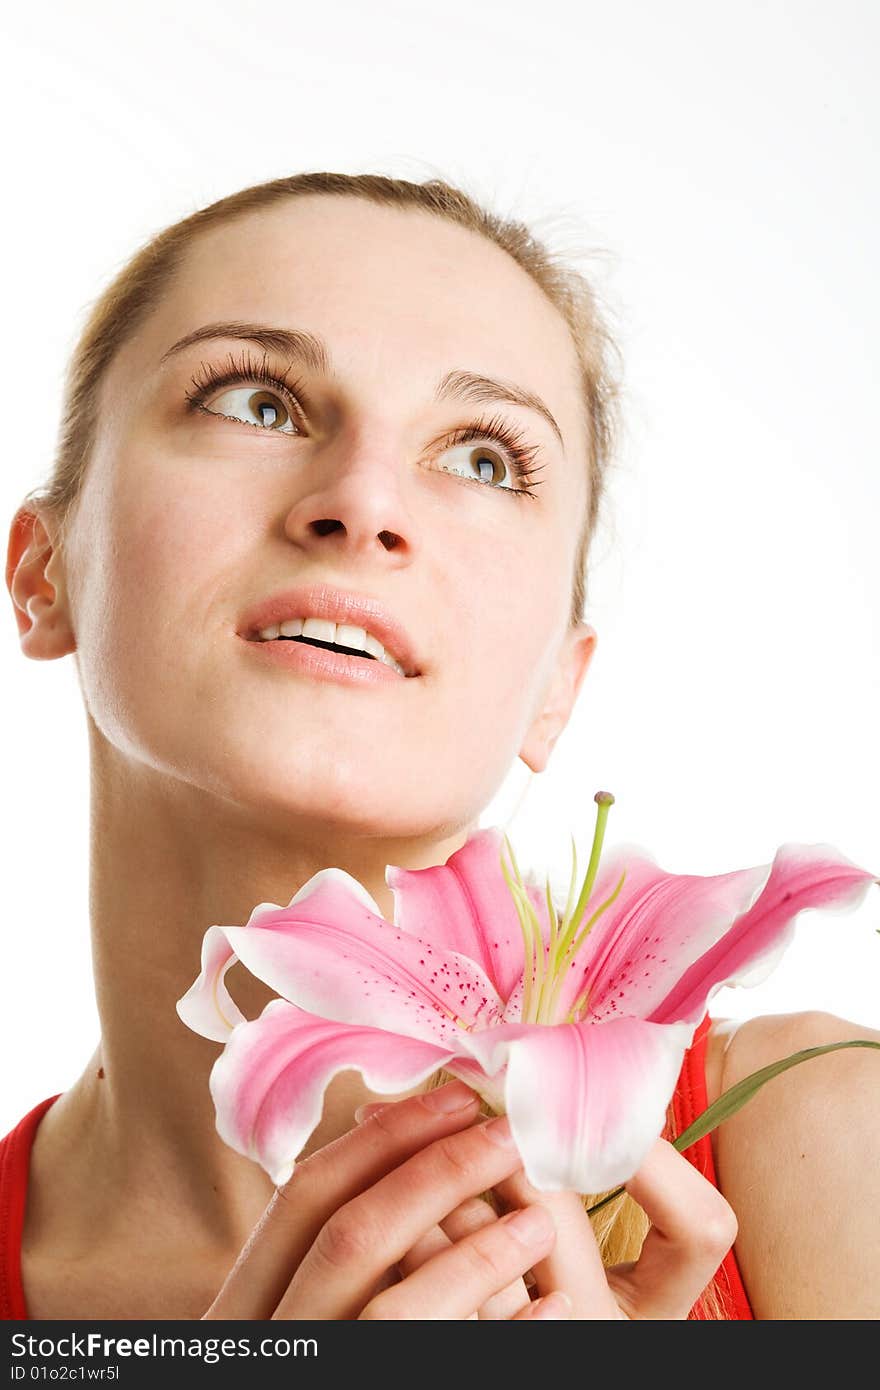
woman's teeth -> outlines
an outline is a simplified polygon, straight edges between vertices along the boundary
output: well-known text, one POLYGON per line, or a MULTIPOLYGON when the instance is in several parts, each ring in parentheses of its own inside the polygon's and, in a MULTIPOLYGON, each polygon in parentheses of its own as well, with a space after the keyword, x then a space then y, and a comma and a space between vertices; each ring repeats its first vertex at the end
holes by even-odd
POLYGON ((258 634, 259 640, 268 641, 280 639, 309 639, 324 644, 351 649, 352 653, 377 659, 390 666, 402 675, 406 674, 402 666, 389 654, 375 637, 361 627, 314 618, 295 618, 261 629, 258 634))

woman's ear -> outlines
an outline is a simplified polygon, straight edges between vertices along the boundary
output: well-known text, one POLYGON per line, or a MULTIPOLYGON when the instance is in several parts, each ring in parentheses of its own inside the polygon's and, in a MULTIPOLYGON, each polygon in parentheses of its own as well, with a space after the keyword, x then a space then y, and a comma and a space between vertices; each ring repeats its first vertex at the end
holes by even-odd
POLYGON ((11 524, 7 551, 6 582, 12 600, 23 652, 33 659, 54 659, 74 651, 76 646, 68 609, 61 556, 38 509, 23 505, 16 512, 11 524))
POLYGON ((553 745, 567 724, 598 640, 595 630, 588 624, 582 621, 566 633, 557 659, 557 663, 539 712, 529 728, 518 756, 534 772, 541 772, 546 767, 553 745))

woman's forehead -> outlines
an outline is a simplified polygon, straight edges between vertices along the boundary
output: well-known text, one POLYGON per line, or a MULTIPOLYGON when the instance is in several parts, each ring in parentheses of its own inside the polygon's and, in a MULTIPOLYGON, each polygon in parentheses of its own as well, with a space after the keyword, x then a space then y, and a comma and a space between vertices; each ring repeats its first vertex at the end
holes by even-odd
POLYGON ((155 311, 119 354, 114 373, 136 380, 146 392, 176 371, 194 367, 206 356, 238 352, 246 344, 222 333, 224 326, 264 330, 257 345, 293 367, 323 378, 345 398, 375 400, 377 385, 388 413, 431 410, 435 402, 453 397, 462 377, 476 379, 457 395, 477 409, 503 399, 480 387, 478 377, 503 385, 523 402, 551 445, 573 463, 585 458, 586 441, 579 367, 568 325, 533 279, 500 248, 482 236, 433 215, 374 206, 363 199, 308 197, 208 229, 193 240, 155 311))
POLYGON ((351 293, 380 284, 393 302, 403 291, 417 287, 423 298, 452 301, 477 289, 488 298, 516 298, 516 311, 551 316, 552 307, 526 272, 498 244, 472 229, 420 208, 387 207, 356 197, 307 195, 242 215, 210 227, 193 238, 186 253, 189 274, 197 274, 200 266, 210 273, 222 264, 225 275, 246 276, 251 283, 269 273, 280 273, 299 289, 312 284, 317 267, 323 271, 320 287, 328 299, 339 286, 351 293))
POLYGON ((535 281, 507 253, 484 236, 425 211, 376 206, 363 199, 311 196, 235 219, 201 234, 187 251, 175 291, 174 318, 188 318, 184 332, 210 320, 250 317, 269 323, 308 317, 308 326, 332 338, 339 357, 350 343, 354 352, 395 346, 404 354, 491 353, 494 369, 528 370, 542 379, 544 390, 578 389, 577 361, 567 324, 535 281))

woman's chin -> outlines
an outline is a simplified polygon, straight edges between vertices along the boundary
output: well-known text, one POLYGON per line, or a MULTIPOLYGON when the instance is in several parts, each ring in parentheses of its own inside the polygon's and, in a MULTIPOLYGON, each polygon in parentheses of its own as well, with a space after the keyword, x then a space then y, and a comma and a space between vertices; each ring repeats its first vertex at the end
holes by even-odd
POLYGON ((432 836, 445 808, 438 808, 437 814, 418 786, 426 786, 426 778, 392 778, 386 766, 384 778, 362 763, 349 777, 338 765, 324 773, 313 768, 303 769, 294 764, 274 766, 270 771, 246 767, 239 778, 233 778, 227 766, 222 796, 238 805, 244 815, 251 819, 261 833, 276 836, 288 833, 300 843, 326 843, 329 837, 365 837, 386 842, 432 836))

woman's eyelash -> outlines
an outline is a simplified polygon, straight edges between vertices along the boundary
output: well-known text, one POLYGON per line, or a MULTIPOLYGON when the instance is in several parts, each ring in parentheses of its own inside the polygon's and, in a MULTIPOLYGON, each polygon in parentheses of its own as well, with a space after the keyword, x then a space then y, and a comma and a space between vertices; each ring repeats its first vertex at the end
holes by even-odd
POLYGON ((237 360, 230 352, 226 360, 227 364, 223 370, 209 363, 201 363, 201 374, 191 378, 192 391, 185 392, 185 397, 191 409, 202 409, 208 396, 221 388, 246 381, 257 381, 277 391, 285 401, 295 422, 300 415, 298 403, 293 393, 300 389, 296 382, 289 382, 271 368, 266 354, 258 364, 247 352, 243 352, 237 360))
POLYGON ((482 487, 493 486, 498 490, 512 493, 518 497, 528 496, 534 498, 536 494, 526 485, 545 465, 533 466, 535 457, 539 452, 539 446, 526 444, 524 431, 513 429, 502 416, 497 415, 489 419, 480 418, 471 425, 456 430, 442 440, 445 448, 490 439, 500 444, 508 457, 518 485, 513 488, 501 488, 496 484, 488 484, 475 478, 463 481, 472 481, 482 487))
MULTIPOLYGON (((524 432, 513 428, 500 414, 489 418, 482 417, 470 425, 453 431, 441 440, 443 448, 491 439, 502 447, 517 483, 517 487, 504 487, 474 478, 461 478, 483 488, 490 487, 522 497, 535 497, 535 493, 526 485, 545 465, 534 467, 534 461, 540 446, 527 444, 524 432)), ((208 363, 201 363, 201 374, 191 378, 192 389, 184 394, 190 410, 204 409, 207 397, 225 387, 247 381, 258 382, 277 391, 285 402, 294 423, 301 417, 295 392, 300 390, 298 384, 289 382, 273 370, 266 354, 259 363, 244 351, 237 360, 230 352, 223 369, 208 363)))

